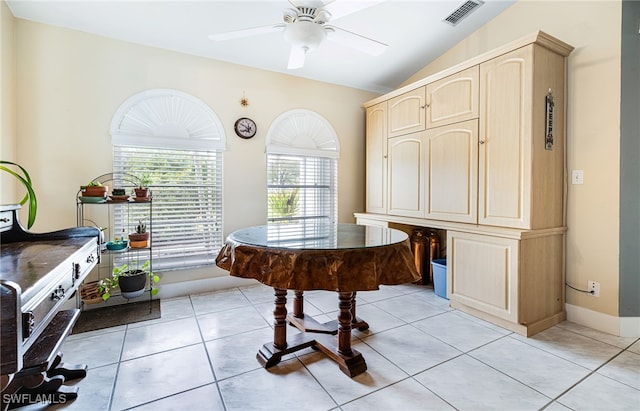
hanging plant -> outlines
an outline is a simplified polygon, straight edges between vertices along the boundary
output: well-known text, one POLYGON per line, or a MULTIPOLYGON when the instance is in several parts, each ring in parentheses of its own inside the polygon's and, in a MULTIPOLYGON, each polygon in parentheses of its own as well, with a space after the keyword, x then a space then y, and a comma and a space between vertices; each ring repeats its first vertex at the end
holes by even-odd
POLYGON ((37 201, 30 176, 24 168, 18 164, 10 161, 0 160, 0 164, 5 164, 19 168, 22 175, 3 165, 0 165, 0 169, 7 172, 12 175, 24 185, 27 191, 25 195, 19 203, 21 206, 28 202, 28 217, 27 228, 31 228, 35 221, 37 210, 37 201))

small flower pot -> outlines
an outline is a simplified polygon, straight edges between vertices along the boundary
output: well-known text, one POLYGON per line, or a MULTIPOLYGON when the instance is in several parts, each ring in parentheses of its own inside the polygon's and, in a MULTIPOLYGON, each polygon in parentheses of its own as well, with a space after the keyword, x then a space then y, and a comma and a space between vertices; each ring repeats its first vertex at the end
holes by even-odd
POLYGON ((149 196, 149 189, 147 188, 136 188, 134 189, 135 193, 135 197, 138 198, 148 198, 149 196))
POLYGON ((133 248, 144 248, 148 247, 149 239, 150 236, 148 231, 144 233, 130 233, 129 236, 130 247, 133 248))
POLYGON ((118 277, 118 281, 120 290, 123 297, 128 299, 135 298, 143 294, 146 283, 148 273, 149 272, 137 269, 139 270, 131 270, 124 273, 118 277))
POLYGON ((83 196, 86 197, 106 197, 107 195, 108 187, 106 186, 86 186, 83 190, 83 196))

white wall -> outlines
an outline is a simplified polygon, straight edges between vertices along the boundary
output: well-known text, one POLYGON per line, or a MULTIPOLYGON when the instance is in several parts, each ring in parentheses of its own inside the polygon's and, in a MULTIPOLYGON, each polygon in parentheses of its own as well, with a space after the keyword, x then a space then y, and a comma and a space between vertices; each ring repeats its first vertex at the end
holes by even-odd
MULTIPOLYGON (((354 222, 353 213, 364 211, 364 116, 360 104, 376 95, 367 92, 138 45, 14 18, 15 85, 16 127, 16 159, 32 173, 39 202, 39 211, 33 231, 47 231, 76 225, 75 196, 80 186, 112 169, 112 149, 108 129, 114 112, 126 98, 147 89, 160 88, 178 89, 201 99, 215 111, 226 127, 228 149, 224 155, 224 234, 245 226, 266 223, 266 186, 265 135, 272 121, 283 112, 298 108, 313 110, 323 116, 332 124, 340 140, 338 215, 340 222, 354 222), (241 116, 252 117, 258 124, 258 133, 252 140, 242 140, 233 133, 233 123, 241 116), (250 101, 249 108, 241 107, 240 100, 244 95, 250 101)), ((224 271, 213 268, 194 277, 227 275, 224 271)))

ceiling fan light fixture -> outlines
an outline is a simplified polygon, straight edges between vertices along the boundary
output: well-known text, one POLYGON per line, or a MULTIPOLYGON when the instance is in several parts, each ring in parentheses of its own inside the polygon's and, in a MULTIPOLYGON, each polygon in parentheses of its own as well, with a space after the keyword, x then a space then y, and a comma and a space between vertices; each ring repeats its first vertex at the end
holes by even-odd
POLYGON ((309 21, 300 20, 286 26, 284 34, 285 40, 290 43, 292 47, 296 47, 304 49, 307 51, 312 51, 319 47, 326 37, 326 32, 322 26, 316 23, 309 21))

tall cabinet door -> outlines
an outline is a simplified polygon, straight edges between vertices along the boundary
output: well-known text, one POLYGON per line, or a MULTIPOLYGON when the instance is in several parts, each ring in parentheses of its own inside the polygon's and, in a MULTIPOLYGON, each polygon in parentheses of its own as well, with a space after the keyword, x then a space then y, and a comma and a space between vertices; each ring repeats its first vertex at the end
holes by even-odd
POLYGON ((476 118, 479 116, 479 99, 478 95, 479 91, 479 66, 472 67, 429 84, 426 87, 426 128, 432 128, 476 118))
POLYGON ((530 133, 531 128, 532 76, 533 46, 531 45, 503 55, 480 65, 480 96, 481 100, 479 142, 479 212, 478 223, 489 225, 519 228, 529 228, 531 174, 529 169, 531 164, 530 133))
POLYGON ((473 223, 477 222, 478 139, 478 119, 427 130, 427 144, 426 148, 429 180, 428 185, 426 213, 427 218, 440 220, 473 223))
POLYGON ((403 135, 414 132, 425 130, 426 126, 425 121, 425 87, 418 88, 388 100, 389 120, 389 124, 388 137, 393 137, 403 135))
POLYGON ((372 213, 387 213, 387 102, 383 102, 367 108, 366 115, 366 211, 372 213))
POLYGON ((427 187, 425 175, 426 163, 425 146, 426 132, 422 131, 399 137, 389 138, 388 143, 388 214, 413 217, 424 217, 424 197, 427 187))

